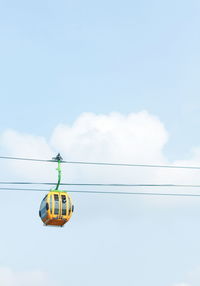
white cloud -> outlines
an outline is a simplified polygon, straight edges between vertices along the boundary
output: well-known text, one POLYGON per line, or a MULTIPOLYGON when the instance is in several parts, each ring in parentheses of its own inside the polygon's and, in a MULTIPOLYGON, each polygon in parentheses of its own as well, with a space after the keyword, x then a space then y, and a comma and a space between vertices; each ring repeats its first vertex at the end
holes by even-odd
POLYGON ((112 113, 108 115, 96 115, 92 113, 87 113, 83 114, 76 120, 72 126, 62 125, 57 126, 52 135, 51 144, 59 150, 70 159, 93 160, 101 160, 110 161, 108 160, 131 162, 134 160, 136 162, 159 162, 164 160, 163 152, 163 148, 168 139, 168 135, 162 123, 155 117, 144 111, 139 113, 133 113, 126 116, 119 113, 112 113))
POLYGON ((32 271, 28 272, 22 271, 14 271, 9 268, 5 268, 1 267, 0 270, 0 285, 3 286, 48 286, 52 285, 48 276, 46 273, 39 271, 32 271))
MULTIPOLYGON (((11 156, 33 158, 42 158, 51 159, 53 152, 47 141, 44 137, 41 137, 29 134, 22 134, 16 131, 12 130, 6 130, 0 137, 0 147, 2 154, 8 154, 11 156)), ((46 164, 45 168, 47 172, 43 172, 45 166, 37 163, 30 164, 29 162, 21 161, 7 161, 6 164, 9 169, 13 170, 13 174, 18 178, 27 178, 28 175, 34 180, 49 179, 49 174, 53 174, 50 166, 46 164)))
MULTIPOLYGON (((91 113, 85 113, 79 116, 72 125, 58 125, 53 132, 51 138, 48 140, 42 137, 29 134, 22 134, 12 130, 8 130, 3 133, 0 138, 0 148, 5 155, 41 158, 45 158, 49 159, 59 151, 65 160, 119 162, 170 164, 165 156, 163 151, 169 137, 168 133, 160 120, 147 112, 143 111, 138 113, 132 113, 128 115, 123 115, 119 113, 113 113, 106 115, 98 115, 91 113)), ((65 165, 64 170, 63 181, 68 182, 77 182, 138 183, 198 183, 199 178, 198 172, 185 170, 134 168, 104 167, 89 166, 65 165)), ((43 181, 56 181, 55 165, 47 164, 13 161, 7 163, 8 170, 12 170, 12 178, 28 180, 43 181)), ((191 160, 183 161, 171 162, 171 164, 197 164, 200 160, 200 152, 198 147, 192 153, 191 160)), ((160 198, 151 200, 147 199, 148 202, 160 205, 164 202, 166 204, 173 202, 177 203, 180 199, 163 198, 162 203, 160 198)), ((174 192, 177 190, 157 189, 154 188, 148 191, 169 191, 174 192)), ((122 200, 130 201, 129 199, 123 198, 122 200)))

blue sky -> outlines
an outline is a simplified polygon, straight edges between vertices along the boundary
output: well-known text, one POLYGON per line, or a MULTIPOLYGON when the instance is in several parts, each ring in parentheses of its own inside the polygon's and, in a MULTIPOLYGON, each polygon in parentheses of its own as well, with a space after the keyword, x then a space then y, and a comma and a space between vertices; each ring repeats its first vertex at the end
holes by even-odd
MULTIPOLYGON (((152 0, 132 1, 128 0, 120 1, 52 1, 8 1, 0 1, 0 76, 1 80, 0 89, 1 100, 0 129, 1 135, 9 128, 22 135, 41 136, 50 141, 54 129, 60 124, 72 126, 83 113, 103 114, 107 115, 115 111, 124 116, 146 110, 149 114, 158 118, 169 135, 167 144, 162 146, 162 153, 168 161, 181 160, 191 160, 191 149, 199 146, 200 104, 199 92, 200 56, 199 20, 200 5, 199 1, 185 1, 175 0, 164 1, 152 0)), ((179 209, 166 223, 166 228, 162 224, 162 219, 155 220, 156 216, 166 216, 161 212, 155 214, 151 208, 152 214, 144 210, 144 217, 137 220, 131 216, 137 231, 137 243, 141 249, 139 232, 155 241, 154 247, 162 241, 157 250, 150 251, 150 241, 141 257, 138 248, 135 253, 140 262, 137 271, 135 285, 147 285, 143 272, 148 270, 148 258, 154 254, 156 258, 153 264, 162 274, 150 274, 149 285, 155 286, 160 285, 172 286, 181 279, 186 279, 187 273, 199 267, 198 254, 193 260, 188 245, 196 246, 200 233, 195 233, 196 241, 192 236, 198 224, 196 217, 198 210, 188 217, 184 209, 179 209), (184 239, 175 256, 167 257, 168 264, 163 264, 163 269, 159 269, 160 252, 164 251, 164 256, 168 255, 169 248, 164 249, 166 244, 178 246, 183 235, 184 239), (186 248, 186 256, 190 258, 188 264, 180 263, 182 248, 186 248), (167 274, 169 279, 164 285, 163 276, 167 274), (176 261, 169 270, 170 260, 176 261), (189 228, 189 233, 184 231, 184 225, 189 228), (167 234, 165 229, 176 234, 167 234), (154 236, 151 232, 158 233, 158 237, 154 236), (179 268, 175 269, 180 262, 179 268)), ((122 222, 118 225, 111 215, 113 223, 113 233, 109 231, 110 223, 106 224, 107 238, 110 246, 115 236, 119 235, 118 228, 123 226, 122 222)), ((69 240, 75 253, 77 248, 73 245, 74 235, 80 235, 81 220, 80 224, 71 225, 69 240)), ((47 267, 42 264, 38 267, 52 273, 54 279, 59 270, 53 263, 47 267)), ((87 218, 85 241, 92 239, 92 229, 94 222, 90 223, 87 218)), ((127 279, 131 280, 131 258, 128 257, 126 266, 129 272, 122 270, 127 279)), ((126 238, 119 238, 125 243, 128 236, 134 237, 134 233, 129 234, 130 224, 125 222, 124 232, 126 238)), ((39 237, 41 230, 35 226, 39 221, 34 222, 34 232, 29 225, 30 236, 34 236, 35 231, 39 237)), ((17 264, 16 256, 11 266, 4 256, 5 261, 1 261, 1 265, 15 268, 17 264)), ((80 253, 96 260, 99 256, 104 256, 96 251, 97 258, 92 257, 91 249, 80 253)), ((80 265, 74 261, 74 273, 82 271, 84 263, 80 265)), ((100 229, 103 234, 106 217, 99 221, 100 229)), ((121 249, 119 257, 126 261, 127 248, 124 255, 121 249)), ((40 240, 44 245, 47 230, 40 240)), ((34 253, 30 252, 29 258, 35 260, 34 253)), ((102 247, 101 252, 109 252, 109 249, 102 247)), ((62 278, 59 286, 68 281, 62 278)), ((81 206, 84 213, 84 204, 77 199, 81 206)), ((1 145, 0 149, 3 153, 6 147, 1 145)), ((120 249, 120 239, 115 247, 120 249)), ((88 277, 87 275, 85 285, 89 286, 88 277)), ((65 239, 59 231, 59 239, 65 239)), ((111 246, 112 256, 116 249, 111 246)), ((113 265, 110 271, 115 274, 113 265)), ((12 171, 15 178, 19 175, 12 171)), ((2 202, 6 203, 6 194, 2 202)), ((80 285, 78 278, 75 285, 80 285)), ((56 149, 61 145, 55 143, 56 149)), ((79 260, 77 252, 75 261, 79 260)), ((196 286, 194 282, 188 286, 196 286)), ((65 151, 65 145, 60 147, 65 151)), ((30 264, 30 268, 37 264, 30 264)), ((74 150, 70 149, 75 156, 74 150)), ((147 156, 148 160, 153 159, 147 156)), ((112 264, 108 258, 108 263, 112 264)), ((120 268, 124 266, 116 265, 120 268)))
POLYGON ((0 89, 2 96, 1 103, 2 107, 1 114, 2 130, 6 127, 13 128, 24 132, 31 130, 40 134, 49 135, 55 125, 59 122, 71 122, 82 112, 89 111, 100 113, 107 113, 114 110, 125 113, 134 112, 146 109, 159 117, 165 124, 171 135, 171 140, 166 150, 171 158, 181 158, 198 139, 199 87, 198 81, 199 67, 199 5, 198 1, 139 1, 103 1, 95 3, 91 1, 60 1, 56 3, 52 1, 41 2, 37 1, 30 3, 23 1, 16 2, 12 1, 2 2, 0 22, 1 40, 0 52, 2 56, 0 73, 2 81, 0 89), (48 116, 48 120, 44 124, 43 119, 48 116))

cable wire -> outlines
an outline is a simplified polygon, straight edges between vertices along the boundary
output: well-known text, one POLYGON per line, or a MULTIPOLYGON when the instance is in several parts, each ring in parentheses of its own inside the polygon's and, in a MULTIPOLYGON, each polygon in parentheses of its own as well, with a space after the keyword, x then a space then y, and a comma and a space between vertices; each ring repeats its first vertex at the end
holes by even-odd
POLYGON ((49 160, 41 159, 27 158, 14 157, 4 156, 0 156, 0 159, 16 160, 27 161, 43 162, 58 162, 55 160, 49 160))
MULTIPOLYGON (((182 169, 193 169, 200 170, 200 166, 189 166, 171 165, 166 165, 148 164, 138 164, 120 163, 101 162, 94 162, 76 161, 62 161, 62 163, 67 164, 71 164, 88 165, 107 166, 113 166, 132 167, 138 167, 157 168, 163 168, 182 169)), ((30 158, 10 157, 6 156, 0 156, 0 159, 19 160, 25 161, 42 162, 54 163, 58 161, 55 160, 38 159, 30 158)))
MULTIPOLYGON (((186 188, 184 187, 193 188, 200 188, 200 185, 186 184, 114 184, 90 183, 60 183, 60 185, 67 186, 89 186, 95 187, 93 186, 99 187, 103 187, 101 186, 108 187, 175 187, 186 188)), ((56 185, 56 183, 36 182, 0 182, 0 185, 47 185, 51 186, 52 185, 56 185)))
MULTIPOLYGON (((124 195, 133 195, 152 196, 167 196, 186 197, 200 197, 200 194, 184 193, 165 193, 147 192, 124 192, 106 191, 89 191, 81 190, 83 191, 77 190, 69 190, 67 192, 72 193, 76 193, 99 194, 105 194, 124 195)), ((30 192, 34 191, 43 192, 48 192, 48 190, 42 189, 32 189, 12 188, 0 188, 0 191, 25 191, 30 192)))

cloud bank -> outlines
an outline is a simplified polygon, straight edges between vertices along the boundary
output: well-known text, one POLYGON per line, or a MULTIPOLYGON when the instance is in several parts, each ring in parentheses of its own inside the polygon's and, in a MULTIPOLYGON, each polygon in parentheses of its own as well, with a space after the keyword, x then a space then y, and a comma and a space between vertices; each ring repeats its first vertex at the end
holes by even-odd
MULTIPOLYGON (((95 161, 156 164, 179 164, 186 165, 197 164, 200 160, 200 148, 194 149, 190 160, 186 161, 169 162, 164 153, 165 146, 169 139, 169 135, 161 120, 145 111, 144 111, 137 113, 133 113, 126 115, 118 113, 113 113, 106 115, 98 115, 91 113, 85 113, 80 115, 71 125, 63 124, 59 124, 53 131, 49 139, 31 134, 22 134, 14 130, 5 130, 0 137, 0 147, 1 153, 7 156, 18 156, 34 158, 44 158, 49 159, 59 151, 65 160, 84 161, 95 161)), ((198 183, 199 179, 198 172, 185 170, 134 168, 105 167, 65 165, 63 166, 64 172, 63 181, 67 182, 102 183, 186 183, 198 183)), ((6 163, 9 170, 12 170, 12 177, 19 179, 41 181, 56 181, 56 177, 55 168, 50 164, 41 164, 26 162, 11 161, 6 163)), ((164 189, 161 191, 176 191, 164 189)), ((147 189, 151 191, 156 189, 147 189)))
MULTIPOLYGON (((0 137, 0 145, 1 153, 13 156, 17 156, 41 158, 50 158, 59 151, 66 160, 104 161, 134 163, 158 163, 165 162, 165 158, 163 154, 163 149, 168 139, 168 134, 160 120, 144 111, 144 112, 130 114, 125 116, 119 113, 112 113, 108 115, 96 115, 92 113, 85 113, 79 116, 71 126, 64 124, 58 125, 53 132, 49 140, 32 134, 22 134, 13 130, 6 130, 0 137)), ((26 165, 25 177, 31 171, 30 164, 25 164, 25 162, 11 162, 10 166, 13 167, 13 171, 20 175, 20 166, 26 165)), ((32 173, 39 175, 36 167, 32 173)), ((120 170, 121 174, 130 171, 126 168, 125 172, 120 170)), ((78 178, 75 173, 70 176, 78 178)), ((101 168, 97 170, 101 172, 105 168, 101 168)), ((108 171, 101 173, 104 175, 108 171)), ((116 168, 111 171, 119 170, 116 168)))

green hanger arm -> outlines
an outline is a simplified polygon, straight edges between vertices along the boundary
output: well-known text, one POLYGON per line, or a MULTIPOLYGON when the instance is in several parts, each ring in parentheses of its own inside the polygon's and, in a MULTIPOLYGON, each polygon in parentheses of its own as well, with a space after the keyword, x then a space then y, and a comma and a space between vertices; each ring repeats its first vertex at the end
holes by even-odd
POLYGON ((62 161, 58 160, 58 168, 56 169, 58 172, 58 182, 56 186, 55 190, 58 190, 60 185, 61 179, 61 162, 62 161))

